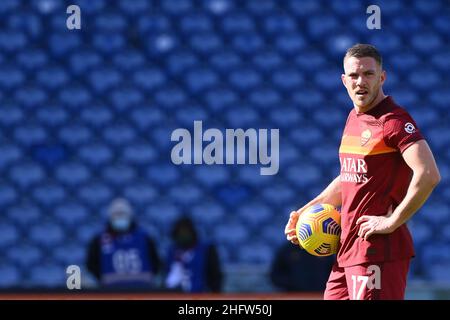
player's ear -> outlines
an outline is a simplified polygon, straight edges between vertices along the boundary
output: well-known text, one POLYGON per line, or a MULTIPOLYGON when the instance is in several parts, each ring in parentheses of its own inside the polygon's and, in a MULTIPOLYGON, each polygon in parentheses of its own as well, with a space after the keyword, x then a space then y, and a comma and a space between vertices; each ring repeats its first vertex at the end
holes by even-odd
POLYGON ((346 79, 345 74, 341 74, 341 79, 344 86, 346 87, 346 79))
POLYGON ((386 71, 384 70, 382 70, 380 78, 381 82, 381 85, 383 85, 387 77, 386 71))

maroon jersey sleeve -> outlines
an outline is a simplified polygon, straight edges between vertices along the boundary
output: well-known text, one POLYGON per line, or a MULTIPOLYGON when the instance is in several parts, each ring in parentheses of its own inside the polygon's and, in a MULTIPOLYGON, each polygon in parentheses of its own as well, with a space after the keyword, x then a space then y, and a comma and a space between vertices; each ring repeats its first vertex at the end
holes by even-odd
POLYGON ((386 119, 384 123, 384 139, 387 146, 398 149, 401 153, 405 150, 411 145, 415 142, 420 140, 424 138, 417 126, 417 125, 410 115, 406 113, 402 113, 391 116, 386 119))

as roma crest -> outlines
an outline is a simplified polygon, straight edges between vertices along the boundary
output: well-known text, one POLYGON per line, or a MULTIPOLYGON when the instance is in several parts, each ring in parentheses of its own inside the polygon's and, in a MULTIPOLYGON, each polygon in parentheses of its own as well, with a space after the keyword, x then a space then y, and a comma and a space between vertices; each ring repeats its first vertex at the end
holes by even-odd
POLYGON ((361 146, 362 146, 366 145, 368 141, 369 141, 372 135, 371 131, 368 129, 364 130, 361 134, 361 138, 360 143, 361 141, 361 146))

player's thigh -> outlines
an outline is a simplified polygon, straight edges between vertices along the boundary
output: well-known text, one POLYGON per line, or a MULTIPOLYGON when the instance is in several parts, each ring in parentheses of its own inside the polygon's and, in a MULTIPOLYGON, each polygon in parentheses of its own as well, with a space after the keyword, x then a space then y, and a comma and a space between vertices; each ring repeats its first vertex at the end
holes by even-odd
POLYGON ((406 281, 410 259, 402 260, 389 262, 375 263, 369 263, 351 267, 345 268, 345 272, 350 299, 355 300, 399 300, 404 299, 404 295, 406 286, 406 281))
POLYGON ((324 294, 324 300, 349 300, 349 297, 344 267, 342 268, 338 267, 337 262, 335 262, 326 285, 326 288, 324 294))

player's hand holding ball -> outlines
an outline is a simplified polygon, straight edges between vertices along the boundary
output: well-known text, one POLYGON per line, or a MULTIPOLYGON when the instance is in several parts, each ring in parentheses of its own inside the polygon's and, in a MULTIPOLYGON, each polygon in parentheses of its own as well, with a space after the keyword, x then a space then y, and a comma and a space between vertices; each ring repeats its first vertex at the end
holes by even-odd
POLYGON ((305 206, 297 210, 290 213, 290 216, 285 228, 285 233, 287 240, 296 245, 300 245, 296 234, 296 228, 298 220, 301 214, 307 209, 309 205, 305 205, 305 206))

